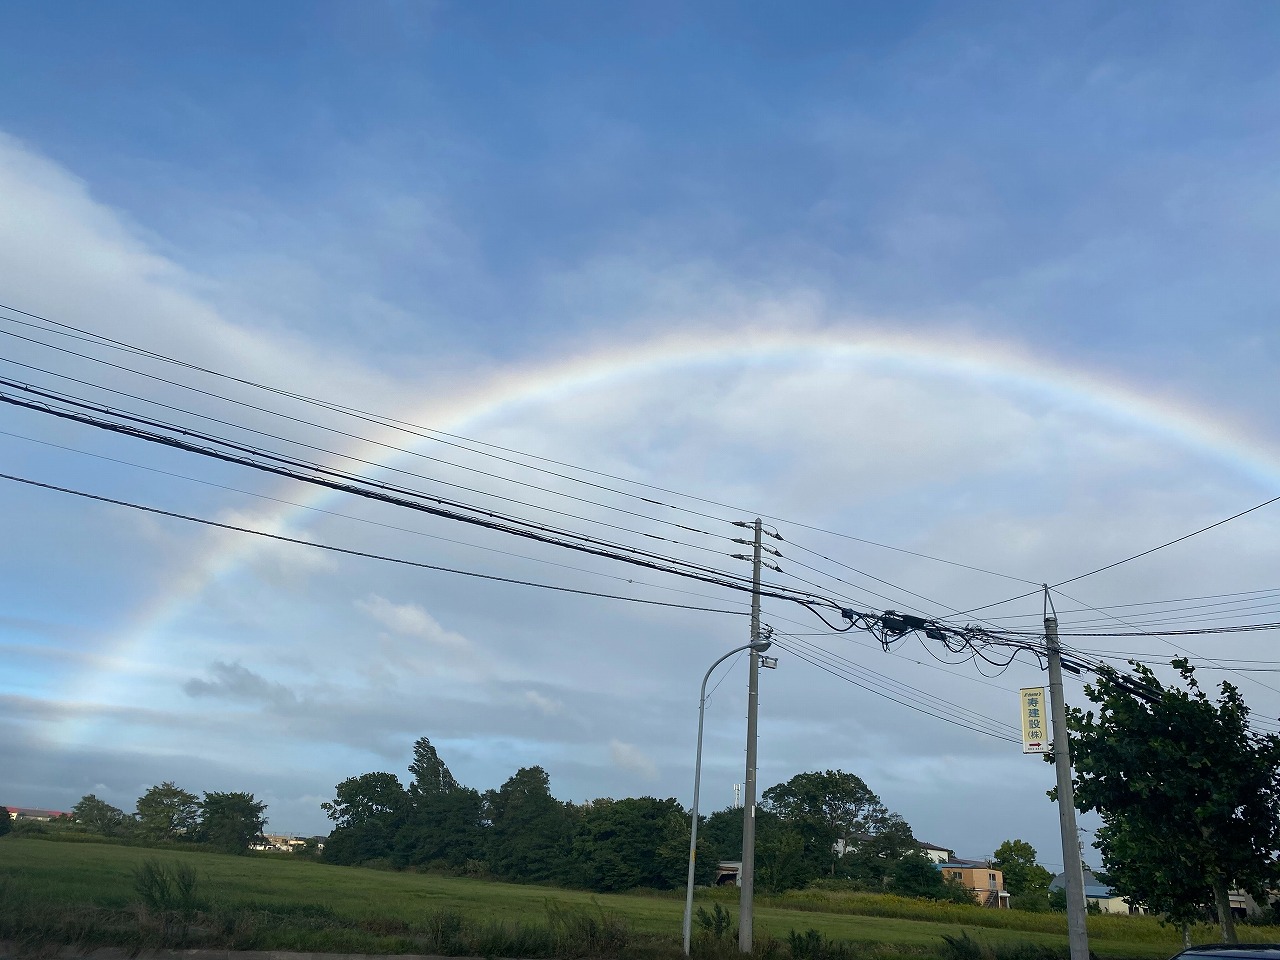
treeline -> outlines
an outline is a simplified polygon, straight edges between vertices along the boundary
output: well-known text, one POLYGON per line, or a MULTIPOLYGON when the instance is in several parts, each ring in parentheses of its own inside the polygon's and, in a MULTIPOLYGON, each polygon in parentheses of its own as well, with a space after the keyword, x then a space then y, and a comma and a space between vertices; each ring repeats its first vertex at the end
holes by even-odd
MULTIPOLYGON (((198 844, 220 852, 243 853, 261 839, 266 822, 266 804, 255 800, 253 794, 237 792, 204 792, 202 799, 168 781, 151 787, 137 800, 135 813, 129 814, 90 793, 76 803, 70 813, 70 824, 50 823, 53 829, 74 824, 86 831, 118 841, 163 845, 170 843, 198 844)), ((47 830, 45 824, 34 824, 30 829, 47 830)))
MULTIPOLYGON (((551 793, 549 775, 540 767, 522 768, 497 789, 481 792, 458 783, 425 736, 415 743, 407 788, 393 773, 371 772, 337 784, 335 799, 322 807, 336 825, 325 843, 322 859, 335 864, 370 864, 399 868, 443 868, 517 882, 552 883, 606 892, 638 888, 668 889, 684 885, 687 870, 690 814, 675 798, 603 798, 580 804, 558 801, 551 793)), ((817 883, 971 903, 972 895, 944 877, 923 854, 904 818, 889 811, 858 776, 838 770, 800 774, 765 791, 757 814, 757 887, 774 893, 817 883)), ((743 811, 729 807, 700 821, 696 879, 699 884, 714 883, 718 862, 741 860, 743 811)))

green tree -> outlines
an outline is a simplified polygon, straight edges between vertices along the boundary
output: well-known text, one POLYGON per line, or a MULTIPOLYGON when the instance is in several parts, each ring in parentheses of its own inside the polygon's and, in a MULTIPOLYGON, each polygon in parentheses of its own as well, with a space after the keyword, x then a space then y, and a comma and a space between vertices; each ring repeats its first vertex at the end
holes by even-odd
POLYGON ((414 776, 409 788, 410 793, 416 795, 434 795, 447 794, 457 790, 460 786, 427 737, 423 736, 416 741, 413 747, 413 760, 408 770, 414 776))
POLYGON ((844 854, 836 862, 836 875, 855 880, 869 888, 885 887, 888 883, 895 864, 908 857, 915 857, 921 854, 920 846, 915 840, 906 821, 898 815, 891 812, 876 833, 854 838, 847 846, 844 854))
POLYGON ((815 858, 811 835, 807 836, 801 825, 785 820, 773 811, 757 807, 755 861, 757 886, 762 890, 775 893, 804 887, 823 872, 827 862, 820 857, 815 858))
POLYGON ((1103 820, 1095 845, 1101 850, 1106 873, 1125 895, 1177 923, 1192 921, 1204 908, 1216 908, 1226 942, 1237 940, 1227 891, 1236 886, 1258 897, 1280 878, 1273 852, 1280 848, 1280 736, 1255 734, 1249 727, 1247 707, 1234 686, 1223 682, 1216 703, 1201 691, 1187 660, 1173 660, 1187 688, 1164 687, 1147 666, 1133 662, 1134 679, 1104 668, 1085 693, 1099 712, 1072 709, 1068 717, 1076 779, 1076 805, 1084 811, 1097 811, 1103 820))
POLYGON ((973 896, 962 884, 944 877, 942 871, 920 851, 899 859, 890 868, 887 887, 890 892, 903 896, 953 902, 972 905, 976 902, 973 896))
POLYGON ((643 797, 618 800, 604 799, 593 801, 583 807, 573 847, 574 857, 585 885, 594 890, 613 892, 641 887, 670 889, 684 883, 687 872, 689 832, 687 815, 677 800, 643 797))
POLYGON ((0 807, 0 836, 8 834, 12 829, 12 819, 7 807, 0 807))
POLYGON ((267 821, 265 815, 266 803, 257 802, 252 794, 240 792, 205 792, 200 807, 200 816, 196 831, 196 839, 227 853, 246 853, 252 843, 260 839, 267 821))
POLYGON ((414 759, 409 769, 413 777, 407 792, 407 806, 403 820, 395 835, 392 858, 397 866, 420 865, 442 862, 453 867, 460 867, 470 859, 480 857, 483 837, 481 821, 482 801, 479 792, 459 785, 426 736, 414 743, 414 759))
POLYGON ((1024 840, 1013 839, 1004 841, 995 851, 992 864, 1002 872, 1006 891, 1013 897, 1028 895, 1035 891, 1042 891, 1042 896, 1047 896, 1048 886, 1054 876, 1045 868, 1036 862, 1037 853, 1033 846, 1024 840))
POLYGON ((335 787, 335 800, 320 805, 336 826, 326 842, 323 857, 324 861, 341 864, 351 864, 392 856, 396 835, 406 822, 409 810, 409 796, 394 773, 375 772, 347 779, 335 787))
POLYGON ((73 820, 104 836, 114 836, 122 831, 128 818, 123 811, 101 800, 93 794, 85 796, 73 806, 71 813, 73 820))
POLYGON ((489 824, 486 839, 487 860, 493 873, 505 879, 526 882, 562 881, 570 879, 572 872, 571 850, 574 831, 574 812, 550 795, 548 774, 539 766, 520 769, 497 790, 487 791, 484 796, 484 816, 489 824))
POLYGON ((155 839, 171 839, 191 833, 197 825, 199 817, 199 797, 178 787, 173 782, 164 782, 157 786, 152 786, 136 803, 137 817, 144 834, 155 839))
MULTIPOLYGON (((785 783, 770 788, 763 793, 761 807, 779 817, 783 824, 797 832, 802 842, 804 867, 795 873, 798 881, 805 874, 811 879, 823 874, 835 875, 841 850, 851 849, 882 832, 899 829, 906 822, 886 808, 879 798, 859 776, 839 770, 798 774, 785 783)), ((793 846, 793 841, 786 841, 785 846, 793 846)))
POLYGON ((743 812, 741 808, 729 807, 709 814, 699 826, 699 859, 703 858, 702 846, 705 841, 716 860, 735 861, 741 860, 743 821, 743 812))
MULTIPOLYGON (((763 891, 776 892, 803 887, 817 876, 814 866, 806 857, 805 840, 802 830, 794 824, 783 820, 778 814, 762 806, 757 808, 755 858, 757 887, 763 891)), ((731 807, 712 813, 700 828, 698 861, 704 859, 703 840, 717 860, 741 861, 744 809, 731 807)))

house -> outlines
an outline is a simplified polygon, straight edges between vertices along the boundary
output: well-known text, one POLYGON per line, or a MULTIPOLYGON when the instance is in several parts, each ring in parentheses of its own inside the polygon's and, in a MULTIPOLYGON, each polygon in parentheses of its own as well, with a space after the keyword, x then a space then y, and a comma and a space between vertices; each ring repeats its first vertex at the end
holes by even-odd
POLYGON ((962 860, 957 858, 952 858, 936 865, 945 878, 959 882, 971 893, 978 904, 985 907, 997 909, 1006 909, 1010 907, 1009 894, 1004 890, 1003 871, 991 866, 989 861, 962 860))
POLYGON ((306 846, 307 840, 290 835, 264 835, 257 841, 250 844, 250 849, 261 851, 271 851, 291 853, 296 852, 306 846))
POLYGON ((14 821, 27 820, 46 822, 62 818, 70 819, 72 814, 65 812, 33 808, 5 807, 14 821))
MULTIPOLYGON (((1089 869, 1084 868, 1084 883, 1086 903, 1094 905, 1103 913, 1116 914, 1144 914, 1148 912, 1146 907, 1132 904, 1114 889, 1100 881, 1089 869)), ((1250 894, 1238 889, 1229 890, 1230 908, 1237 919, 1259 915, 1263 908, 1250 894)), ((1065 874, 1060 874, 1051 881, 1049 888, 1050 892, 1065 889, 1065 874)))
POLYGON ((922 853, 935 865, 947 862, 953 859, 954 855, 951 850, 926 843, 917 840, 917 844, 922 853))
MULTIPOLYGON (((1083 872, 1085 900, 1087 904, 1094 905, 1100 912, 1110 914, 1127 914, 1146 913, 1145 908, 1132 905, 1113 888, 1100 880, 1086 867, 1083 872)), ((1065 890, 1065 873, 1060 873, 1050 882, 1049 891, 1065 890)))

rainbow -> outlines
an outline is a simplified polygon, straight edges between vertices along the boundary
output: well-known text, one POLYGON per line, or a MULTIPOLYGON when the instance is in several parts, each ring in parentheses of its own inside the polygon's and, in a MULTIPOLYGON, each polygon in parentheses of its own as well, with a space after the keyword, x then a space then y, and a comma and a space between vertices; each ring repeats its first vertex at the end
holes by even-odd
MULTIPOLYGON (((692 332, 581 352, 571 356, 496 371, 472 388, 429 400, 398 416, 404 420, 452 432, 478 432, 485 424, 526 406, 563 401, 590 391, 669 372, 751 366, 776 370, 836 361, 849 369, 951 380, 1034 397, 1056 407, 1081 412, 1152 437, 1221 464, 1270 493, 1280 487, 1280 451, 1237 426, 1169 398, 1145 394, 1133 388, 1035 358, 1011 345, 870 332, 760 330, 717 333, 692 332)), ((238 568, 260 545, 253 537, 217 537, 208 553, 195 558, 173 587, 141 608, 112 639, 108 660, 120 664, 137 663, 165 629, 186 611, 209 585, 238 568)), ((114 674, 95 671, 80 678, 71 696, 80 703, 99 702, 110 693, 114 674)), ((280 533, 294 526, 305 509, 285 506, 259 523, 261 528, 280 533)), ((341 495, 319 488, 305 495, 304 507, 323 506, 341 495)), ((361 452, 355 445, 350 452, 387 464, 393 459, 377 446, 361 452)), ((375 439, 392 443, 390 434, 375 439)))

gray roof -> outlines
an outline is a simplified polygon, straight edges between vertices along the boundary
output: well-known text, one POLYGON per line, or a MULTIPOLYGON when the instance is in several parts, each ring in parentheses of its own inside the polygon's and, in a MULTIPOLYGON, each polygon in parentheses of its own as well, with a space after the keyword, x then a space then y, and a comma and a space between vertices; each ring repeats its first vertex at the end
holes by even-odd
MULTIPOLYGON (((1109 899, 1120 895, 1112 888, 1100 881, 1087 867, 1083 872, 1085 897, 1095 899, 1109 899)), ((1065 873, 1060 873, 1050 883, 1048 888, 1052 891, 1065 889, 1065 873)))

